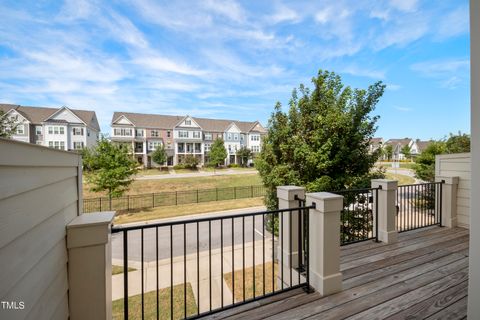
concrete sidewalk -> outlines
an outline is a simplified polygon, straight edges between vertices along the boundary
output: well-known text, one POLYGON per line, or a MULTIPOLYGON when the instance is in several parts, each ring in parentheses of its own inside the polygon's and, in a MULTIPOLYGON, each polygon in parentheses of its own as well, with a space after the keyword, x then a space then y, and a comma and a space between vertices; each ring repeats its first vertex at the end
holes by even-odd
MULTIPOLYGON (((271 262, 273 257, 272 246, 272 241, 265 241, 265 260, 263 260, 263 240, 253 242, 245 243, 245 262, 243 256, 243 245, 235 245, 233 255, 231 246, 223 247, 223 275, 221 270, 222 262, 222 249, 212 249, 210 259, 208 250, 201 251, 199 255, 193 254, 173 258, 173 285, 183 284, 186 277, 186 282, 191 284, 194 295, 201 312, 210 311, 210 289, 212 293, 211 309, 222 307, 221 290, 223 286, 223 305, 232 304, 232 293, 224 279, 224 275, 235 271, 242 270, 245 263, 245 269, 254 266, 253 251, 255 246, 255 265, 271 262), (186 274, 183 272, 186 265, 186 274)), ((128 273, 129 296, 141 294, 141 262, 135 261, 129 261, 128 266, 138 269, 128 273)), ((157 261, 144 262, 144 292, 156 291, 157 287, 157 261)), ((171 259, 158 260, 158 285, 160 289, 171 287, 171 259)), ((112 276, 112 300, 123 299, 123 273, 112 276)), ((123 260, 112 260, 114 265, 123 265, 123 260)))

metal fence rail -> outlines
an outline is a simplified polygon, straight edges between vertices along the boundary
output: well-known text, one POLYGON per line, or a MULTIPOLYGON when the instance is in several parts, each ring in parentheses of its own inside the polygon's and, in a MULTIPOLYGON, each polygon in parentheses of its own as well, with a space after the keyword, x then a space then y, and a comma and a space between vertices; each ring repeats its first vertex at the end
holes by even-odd
POLYGON ((283 256, 278 252, 284 252, 284 236, 289 233, 291 245, 292 223, 289 230, 285 230, 283 223, 295 217, 307 222, 298 225, 308 227, 308 216, 310 207, 304 207, 212 217, 155 224, 112 228, 113 236, 123 240, 123 275, 124 283, 123 318, 166 318, 175 319, 199 317, 300 287, 309 288, 308 233, 303 231, 299 234, 308 235, 298 243, 299 248, 286 247, 292 257, 292 249, 304 256, 298 259, 303 262, 301 267, 292 262, 291 258, 282 263, 283 256), (130 276, 128 270, 136 258, 140 271, 140 276, 130 276), (129 291, 133 288, 140 288, 133 297, 129 291), (147 274, 151 277, 147 283, 144 278, 147 274))
POLYGON ((117 210, 126 211, 176 205, 188 204, 205 202, 260 197, 265 196, 265 187, 262 185, 253 185, 249 186, 244 186, 220 188, 208 189, 202 189, 143 194, 139 195, 129 195, 115 198, 101 197, 83 199, 83 209, 85 213, 117 210))
POLYGON ((378 200, 378 188, 369 188, 367 189, 355 189, 335 191, 331 193, 342 195, 344 198, 344 207, 340 215, 341 219, 340 223, 341 233, 340 231, 341 245, 345 245, 368 240, 378 240, 378 200))
POLYGON ((402 232, 417 229, 434 225, 441 225, 442 209, 442 182, 436 182, 434 183, 427 183, 406 185, 398 186, 396 197, 397 219, 397 231, 402 232))

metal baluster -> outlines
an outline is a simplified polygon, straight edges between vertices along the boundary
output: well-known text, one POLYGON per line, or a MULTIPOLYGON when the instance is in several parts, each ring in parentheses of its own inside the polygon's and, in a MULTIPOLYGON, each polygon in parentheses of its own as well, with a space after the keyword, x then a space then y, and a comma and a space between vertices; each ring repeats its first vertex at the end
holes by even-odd
POLYGON ((159 264, 158 266, 159 254, 158 235, 158 227, 156 227, 156 305, 157 309, 156 312, 157 320, 159 319, 159 264))
POLYGON ((129 298, 128 291, 128 237, 127 230, 123 230, 123 242, 124 248, 123 252, 124 264, 124 275, 123 273, 124 279, 124 320, 128 320, 128 296, 129 298))
POLYGON ((184 226, 183 230, 184 242, 184 253, 183 251, 184 257, 184 318, 187 318, 187 300, 186 275, 186 258, 187 254, 186 249, 186 223, 184 223, 183 226, 184 226))
POLYGON ((208 221, 209 235, 209 304, 210 312, 212 309, 212 269, 211 250, 211 220, 208 221))
POLYGON ((243 285, 243 301, 247 300, 246 299, 245 286, 246 283, 245 278, 245 218, 246 217, 242 216, 242 255, 243 253, 242 264, 243 268, 242 269, 243 277, 242 275, 243 285))
POLYGON ((144 230, 142 227, 141 232, 141 308, 142 320, 144 319, 144 230))
POLYGON ((252 248, 253 254, 252 252, 253 264, 253 294, 252 296, 254 300, 256 296, 256 273, 255 254, 255 221, 256 215, 253 215, 252 218, 252 248))
POLYGON ((235 304, 235 279, 234 260, 234 219, 233 217, 231 221, 232 227, 231 225, 232 243, 231 241, 232 245, 232 304, 235 304))
POLYGON ((263 242, 263 275, 262 273, 263 279, 263 295, 265 295, 265 219, 266 215, 262 215, 262 232, 263 236, 262 240, 263 242))
POLYGON ((200 246, 199 239, 199 223, 198 221, 196 225, 197 229, 197 235, 196 233, 197 239, 197 301, 198 299, 197 306, 197 315, 201 314, 200 313, 200 266, 199 247, 200 246))
POLYGON ((171 319, 173 320, 174 315, 173 314, 173 227, 174 226, 170 225, 170 253, 171 271, 170 269, 171 274, 171 278, 170 294, 170 307, 171 319))
POLYGON ((223 274, 224 276, 223 268, 224 264, 223 251, 223 217, 220 221, 221 225, 220 226, 220 232, 221 238, 220 236, 221 246, 221 277, 222 285, 220 286, 221 288, 221 303, 222 309, 224 306, 224 297, 223 278, 223 274))

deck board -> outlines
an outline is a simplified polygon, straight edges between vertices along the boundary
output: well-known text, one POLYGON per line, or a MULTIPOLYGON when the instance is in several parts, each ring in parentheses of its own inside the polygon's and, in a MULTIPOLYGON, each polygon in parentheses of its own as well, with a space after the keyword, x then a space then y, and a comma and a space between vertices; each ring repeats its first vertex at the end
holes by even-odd
POLYGON ((344 279, 344 291, 323 298, 317 293, 306 294, 301 288, 221 312, 207 317, 211 319, 246 319, 250 320, 261 319, 289 320, 296 319, 402 319, 406 318, 417 319, 462 319, 466 317, 466 306, 468 286, 468 230, 460 228, 451 229, 434 227, 399 234, 399 243, 390 245, 370 241, 342 247, 341 257, 342 261, 341 268, 344 279))

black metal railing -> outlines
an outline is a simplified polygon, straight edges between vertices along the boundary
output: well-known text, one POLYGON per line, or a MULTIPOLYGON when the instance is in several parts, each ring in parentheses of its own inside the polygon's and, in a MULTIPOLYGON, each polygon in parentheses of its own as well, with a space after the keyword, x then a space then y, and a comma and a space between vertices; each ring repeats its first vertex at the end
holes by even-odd
POLYGON ((378 241, 378 192, 379 188, 367 188, 365 189, 354 189, 335 191, 331 192, 344 196, 344 206, 340 216, 340 242, 342 246, 345 245, 363 241, 372 240, 378 241))
POLYGON ((437 182, 433 183, 427 183, 406 185, 398 186, 396 197, 396 217, 397 231, 402 232, 426 227, 434 225, 441 225, 442 213, 442 188, 443 182, 437 182))
POLYGON ((138 195, 128 195, 120 197, 112 197, 114 198, 105 197, 89 198, 83 199, 83 210, 85 213, 106 211, 127 211, 152 208, 165 206, 169 206, 216 201, 250 198, 261 197, 265 196, 266 191, 264 185, 251 185, 249 186, 242 186, 221 188, 203 189, 154 193, 150 193, 138 195))
POLYGON ((113 246, 113 257, 123 260, 123 299, 113 301, 114 318, 146 318, 167 319, 196 318, 300 287, 309 289, 308 236, 308 223, 309 207, 303 205, 297 208, 286 209, 185 220, 154 224, 123 227, 119 226, 112 227, 113 246), (129 272, 129 267, 139 268, 138 272, 129 272), (291 223, 297 218, 299 230, 291 223), (299 231, 298 242, 294 241, 299 231), (299 255, 296 261, 295 252, 299 255))

